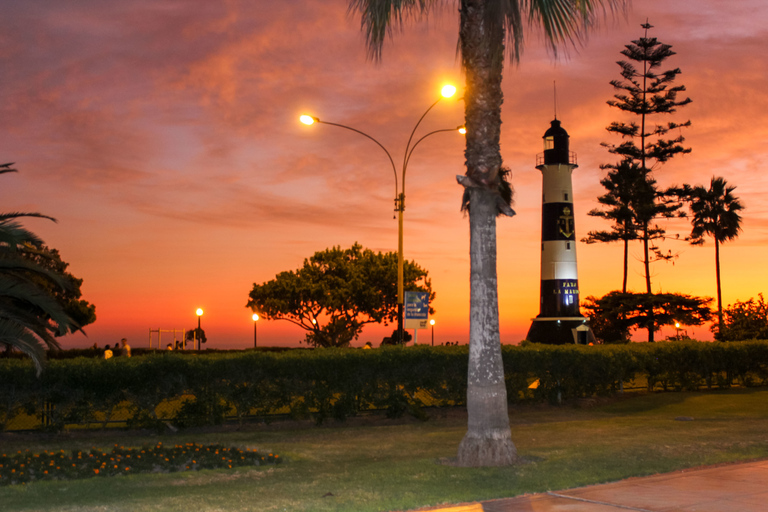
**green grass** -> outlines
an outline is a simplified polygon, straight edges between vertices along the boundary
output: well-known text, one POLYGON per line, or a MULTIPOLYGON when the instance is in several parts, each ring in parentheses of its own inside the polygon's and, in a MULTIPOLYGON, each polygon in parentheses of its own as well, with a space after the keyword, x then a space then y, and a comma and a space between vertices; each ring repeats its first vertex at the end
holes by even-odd
POLYGON ((7 434, 0 437, 0 448, 39 450, 139 445, 158 441, 216 443, 276 452, 287 461, 282 466, 163 474, 148 474, 71 481, 47 482, 0 488, 2 510, 118 511, 151 510, 174 511, 372 511, 403 510, 421 506, 508 497, 523 493, 561 489, 702 465, 768 457, 768 390, 740 390, 642 395, 588 407, 524 406, 510 411, 513 438, 523 462, 512 467, 471 469, 442 464, 438 461, 452 458, 465 431, 465 417, 434 411, 431 421, 396 424, 382 420, 378 426, 332 425, 328 427, 254 428, 237 432, 201 433, 184 432, 166 436, 141 436, 125 432, 97 433, 89 440, 81 434, 49 437, 7 434), (694 421, 676 421, 675 417, 693 417, 694 421))

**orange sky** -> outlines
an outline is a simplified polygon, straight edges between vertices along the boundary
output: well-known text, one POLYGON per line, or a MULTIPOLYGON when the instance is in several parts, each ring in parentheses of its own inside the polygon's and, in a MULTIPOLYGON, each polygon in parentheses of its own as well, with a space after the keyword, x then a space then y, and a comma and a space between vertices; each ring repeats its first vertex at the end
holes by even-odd
MULTIPOLYGON (((463 80, 455 55, 458 20, 452 3, 425 23, 410 25, 385 45, 382 64, 368 62, 358 20, 346 14, 346 3, 314 0, 275 2, 131 1, 2 1, 4 15, 0 21, 0 61, 2 65, 0 162, 15 162, 20 174, 2 176, 2 211, 39 211, 58 218, 57 224, 31 218, 25 224, 59 250, 75 275, 84 279, 83 296, 97 307, 98 321, 86 329, 88 336, 65 337, 64 347, 111 343, 126 335, 134 346, 147 346, 149 330, 195 327, 195 308, 206 310, 202 322, 213 348, 251 346, 254 328, 246 304, 251 285, 300 266, 304 258, 329 246, 359 244, 379 251, 397 250, 397 224, 393 217, 394 178, 386 155, 366 138, 334 127, 300 125, 301 112, 360 129, 381 141, 399 161, 412 126, 448 80, 458 85, 461 97, 463 80)), ((557 81, 558 113, 580 163, 574 175, 577 237, 608 225, 586 215, 602 192, 599 164, 614 161, 599 142, 615 142, 604 127, 622 116, 608 105, 623 45, 640 36, 646 17, 655 27, 651 33, 678 52, 665 67, 678 67, 693 103, 668 120, 693 122, 684 133, 693 152, 664 166, 655 176, 660 184, 707 184, 713 174, 727 178, 745 204, 742 236, 722 249, 724 301, 744 300, 766 290, 765 251, 768 246, 768 210, 763 192, 768 188, 768 97, 765 93, 768 7, 763 0, 636 1, 627 17, 604 23, 581 48, 554 59, 532 32, 519 66, 506 67, 501 152, 514 177, 517 217, 498 222, 498 265, 502 342, 518 343, 538 312, 541 175, 533 166, 553 114, 552 83, 557 81)), ((414 153, 406 178, 405 255, 429 270, 436 293, 436 342, 468 340, 468 221, 459 210, 461 192, 453 176, 464 173, 462 137, 447 132, 426 139, 414 153)), ((663 245, 680 254, 675 263, 653 266, 653 289, 711 296, 715 294, 713 244, 695 248, 674 240, 663 245)), ((621 246, 578 244, 579 278, 582 296, 601 295, 621 286, 621 246)), ((463 104, 445 99, 424 120, 422 133, 462 124, 463 104)), ((296 344, 304 333, 285 322, 260 322, 259 344, 296 344)), ((629 288, 643 290, 639 244, 634 248, 629 288)), ((356 343, 378 342, 391 328, 368 327, 356 343)), ((669 233, 688 233, 687 224, 667 225, 669 233)), ((706 327, 688 331, 701 339, 711 337, 706 327)), ((429 340, 429 331, 420 331, 419 341, 429 340)))

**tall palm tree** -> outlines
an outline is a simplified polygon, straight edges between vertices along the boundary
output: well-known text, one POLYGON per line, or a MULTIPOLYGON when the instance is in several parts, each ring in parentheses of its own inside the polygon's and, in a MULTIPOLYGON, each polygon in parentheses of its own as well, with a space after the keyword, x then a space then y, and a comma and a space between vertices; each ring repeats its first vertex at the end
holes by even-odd
MULTIPOLYGON (((501 123, 502 75, 505 51, 513 62, 518 61, 523 48, 525 24, 541 27, 553 51, 562 43, 572 43, 581 39, 597 20, 599 7, 614 9, 625 4, 627 0, 459 0, 459 49, 465 76, 466 174, 457 178, 469 197, 471 281, 470 292, 470 347, 467 396, 468 430, 459 448, 458 463, 467 466, 505 465, 514 462, 516 451, 510 432, 504 376, 500 347, 496 261, 496 217, 500 212, 507 215, 514 214, 503 198, 506 189, 499 144, 501 123)), ((375 60, 380 59, 385 36, 410 15, 426 14, 447 0, 349 0, 349 10, 361 14, 361 26, 366 35, 369 56, 375 60)))
POLYGON ((723 322, 723 313, 721 291, 720 253, 720 244, 737 238, 741 228, 741 217, 738 212, 744 209, 743 203, 733 194, 736 186, 729 186, 723 177, 712 177, 709 190, 700 185, 690 190, 690 208, 692 216, 691 221, 693 228, 689 239, 692 244, 703 244, 705 234, 712 237, 715 243, 716 280, 717 288, 718 322, 718 334, 723 322))
MULTIPOLYGON (((77 325, 66 313, 63 306, 51 292, 54 287, 66 290, 71 288, 72 282, 59 273, 46 268, 24 256, 24 253, 36 252, 44 244, 36 235, 22 227, 17 220, 21 217, 53 218, 37 213, 14 213, 0 213, 0 343, 8 347, 14 347, 29 355, 33 360, 39 373, 42 369, 46 349, 58 349, 59 345, 54 336, 79 329, 77 325)), ((0 174, 16 172, 8 163, 0 166, 0 174)))

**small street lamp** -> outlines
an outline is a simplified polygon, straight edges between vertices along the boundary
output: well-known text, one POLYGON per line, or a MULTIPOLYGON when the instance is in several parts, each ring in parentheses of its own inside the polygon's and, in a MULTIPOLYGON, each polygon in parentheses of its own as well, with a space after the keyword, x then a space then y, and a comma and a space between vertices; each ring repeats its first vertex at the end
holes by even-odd
POLYGON ((257 323, 259 319, 259 315, 254 313, 252 316, 252 319, 254 323, 254 348, 257 348, 257 323))
POLYGON ((675 322, 676 334, 676 339, 678 342, 681 338, 680 337, 680 324, 679 322, 675 322))
POLYGON ((444 98, 451 98, 456 92, 456 87, 452 85, 445 85, 441 90, 441 95, 421 116, 412 130, 405 149, 400 179, 398 182, 398 171, 390 152, 377 140, 371 136, 357 129, 344 125, 320 120, 319 118, 309 115, 300 115, 300 121, 307 125, 320 124, 325 124, 342 128, 355 132, 369 139, 378 145, 386 154, 391 164, 395 180, 395 210, 398 214, 398 292, 397 296, 398 314, 398 341, 403 340, 404 302, 404 267, 403 244, 403 216, 405 208, 405 179, 407 168, 411 155, 418 144, 426 138, 436 133, 457 131, 462 134, 466 134, 466 129, 463 125, 455 128, 435 130, 426 134, 412 144, 415 133, 421 122, 434 106, 444 98))
MULTIPOLYGON (((198 349, 199 349, 199 345, 197 342, 197 335, 201 330, 201 318, 203 314, 203 309, 201 308, 197 308, 196 313, 196 314, 198 318, 198 325, 197 329, 199 329, 194 333, 193 340, 193 350, 195 349, 195 345, 198 345, 198 349)), ((185 342, 186 344, 186 339, 185 342)))
POLYGON ((434 348, 434 331, 435 321, 434 319, 430 319, 429 324, 430 322, 431 328, 432 345, 434 348))

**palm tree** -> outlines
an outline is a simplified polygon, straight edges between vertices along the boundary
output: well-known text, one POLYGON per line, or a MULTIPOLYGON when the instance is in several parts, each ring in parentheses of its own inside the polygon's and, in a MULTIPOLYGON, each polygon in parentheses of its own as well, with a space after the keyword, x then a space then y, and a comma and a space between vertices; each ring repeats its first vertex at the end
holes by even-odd
POLYGON ((738 212, 744 209, 743 203, 733 194, 736 186, 729 186, 723 177, 712 177, 709 189, 699 186, 692 188, 689 193, 692 218, 691 221, 693 228, 689 239, 692 244, 703 244, 705 235, 710 235, 715 241, 715 252, 718 316, 718 334, 723 322, 723 313, 721 291, 720 253, 720 244, 735 239, 741 230, 741 217, 738 212))
MULTIPOLYGON (((625 0, 531 0, 522 2, 503 0, 459 0, 459 49, 465 76, 466 174, 457 178, 469 197, 471 279, 470 294, 470 346, 467 401, 468 430, 458 450, 458 464, 469 466, 507 465, 514 461, 517 452, 511 440, 504 375, 500 347, 496 261, 496 217, 500 212, 510 216, 513 212, 503 197, 508 187, 505 183, 499 144, 501 123, 502 75, 505 50, 514 63, 520 58, 524 40, 524 24, 542 27, 552 50, 562 43, 579 41, 598 18, 598 6, 608 6, 612 10, 625 4, 625 0)), ((366 34, 369 57, 379 60, 385 36, 410 15, 426 14, 444 2, 435 0, 349 0, 349 10, 360 13, 362 29, 366 34)))
MULTIPOLYGON (((54 337, 79 328, 65 312, 63 306, 50 291, 55 288, 69 290, 73 283, 64 276, 29 259, 25 254, 36 252, 44 243, 35 235, 21 226, 17 219, 24 217, 53 218, 37 213, 15 213, 0 213, 0 342, 9 348, 14 347, 27 354, 33 359, 39 373, 42 369, 46 349, 59 349, 59 344, 54 337)), ((16 172, 8 163, 0 166, 0 174, 16 172)))

